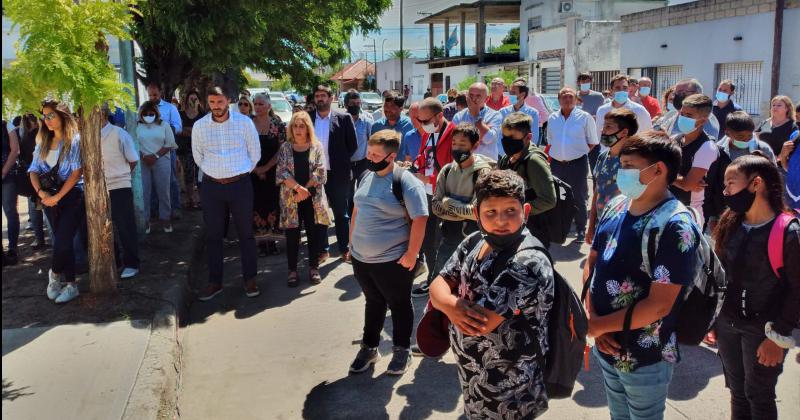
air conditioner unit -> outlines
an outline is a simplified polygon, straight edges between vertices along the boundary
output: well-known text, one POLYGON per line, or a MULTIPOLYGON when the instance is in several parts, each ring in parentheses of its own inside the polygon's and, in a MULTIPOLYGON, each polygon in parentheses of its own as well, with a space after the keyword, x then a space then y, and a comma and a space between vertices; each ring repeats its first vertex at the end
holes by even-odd
POLYGON ((573 5, 574 7, 573 1, 561 1, 559 5, 559 13, 569 13, 573 11, 573 5))

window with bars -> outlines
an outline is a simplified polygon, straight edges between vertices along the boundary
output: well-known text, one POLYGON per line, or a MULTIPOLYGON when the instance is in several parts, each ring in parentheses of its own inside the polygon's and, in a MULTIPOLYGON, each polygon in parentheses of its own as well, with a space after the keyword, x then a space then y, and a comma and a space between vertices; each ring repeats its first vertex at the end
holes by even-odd
POLYGON ((543 68, 540 70, 541 80, 541 93, 548 94, 557 94, 561 88, 561 72, 560 68, 543 68))
POLYGON ((759 103, 761 92, 762 68, 762 62, 750 62, 720 63, 715 65, 715 86, 711 87, 715 89, 722 80, 731 79, 734 83, 735 89, 733 100, 743 108, 748 113, 754 115, 760 115, 760 110, 759 103))
POLYGON ((610 82, 612 78, 621 72, 618 70, 608 70, 606 71, 591 71, 592 79, 591 89, 595 91, 602 92, 610 88, 610 82))
POLYGON ((535 17, 530 17, 528 20, 528 31, 539 29, 542 27, 542 17, 540 16, 533 16, 535 17))
POLYGON ((674 85, 683 78, 683 65, 671 65, 669 66, 635 68, 628 68, 628 75, 636 78, 647 77, 653 81, 653 85, 651 89, 651 95, 660 101, 663 94, 668 88, 674 85))

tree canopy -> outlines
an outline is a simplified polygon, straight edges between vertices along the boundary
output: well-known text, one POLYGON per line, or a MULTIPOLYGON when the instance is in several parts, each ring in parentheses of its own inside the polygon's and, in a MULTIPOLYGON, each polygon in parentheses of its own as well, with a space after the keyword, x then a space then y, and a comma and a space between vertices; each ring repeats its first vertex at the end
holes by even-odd
POLYGON ((274 0, 175 0, 141 2, 138 7, 141 14, 136 20, 134 34, 143 51, 142 65, 145 71, 140 78, 153 80, 162 85, 168 95, 178 86, 195 83, 205 78, 242 79, 243 68, 258 69, 276 78, 289 76, 296 87, 311 86, 321 78, 312 72, 315 67, 333 64, 342 60, 347 54, 347 43, 353 30, 361 30, 364 34, 378 28, 378 20, 384 10, 391 6, 391 0, 299 0, 290 2, 274 0))
POLYGON ((410 50, 394 50, 390 55, 390 57, 394 59, 405 58, 411 58, 412 54, 410 50))
POLYGON ((7 0, 3 2, 4 14, 19 28, 20 40, 15 46, 17 58, 2 74, 2 90, 4 115, 22 112, 38 112, 41 100, 48 96, 90 109, 108 100, 123 104, 131 104, 130 87, 120 82, 118 74, 109 62, 105 40, 107 35, 123 39, 130 39, 128 31, 130 20, 129 8, 126 4, 102 1, 87 0, 76 2, 67 0, 40 2, 21 0, 7 0))

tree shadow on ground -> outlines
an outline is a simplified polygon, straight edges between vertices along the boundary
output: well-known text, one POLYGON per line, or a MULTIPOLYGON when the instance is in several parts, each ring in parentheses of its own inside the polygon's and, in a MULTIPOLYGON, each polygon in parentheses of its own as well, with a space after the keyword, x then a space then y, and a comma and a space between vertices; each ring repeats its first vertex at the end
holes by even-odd
POLYGON ((13 401, 18 398, 28 396, 36 394, 32 392, 26 392, 29 388, 28 386, 13 388, 14 382, 3 377, 2 382, 2 401, 13 401))

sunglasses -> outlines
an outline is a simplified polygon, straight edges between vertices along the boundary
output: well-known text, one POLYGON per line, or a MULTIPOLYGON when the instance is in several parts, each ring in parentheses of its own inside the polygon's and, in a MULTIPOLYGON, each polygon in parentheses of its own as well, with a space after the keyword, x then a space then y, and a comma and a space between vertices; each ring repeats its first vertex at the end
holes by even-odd
POLYGON ((47 121, 51 121, 57 118, 57 113, 55 112, 51 112, 49 113, 44 115, 44 119, 47 121))
POLYGON ((153 113, 144 113, 141 115, 146 116, 154 116, 157 114, 153 113))
POLYGON ((245 106, 249 107, 249 104, 247 103, 239 103, 238 106, 243 107, 241 106, 245 106))

